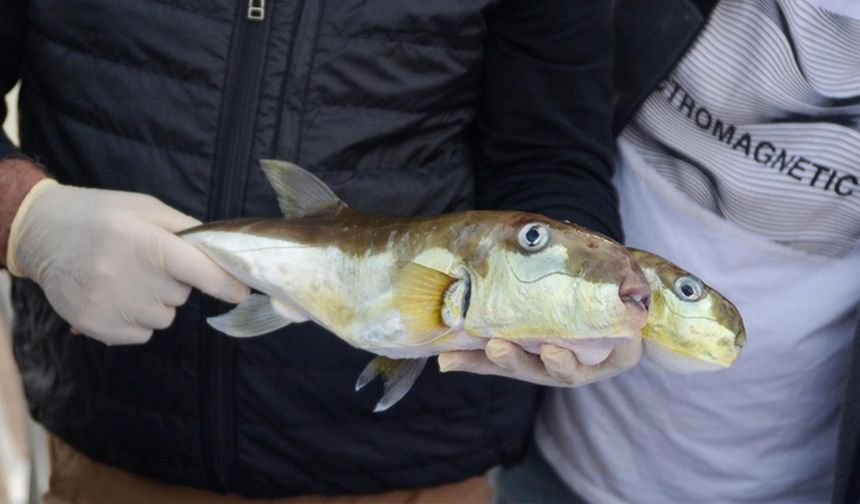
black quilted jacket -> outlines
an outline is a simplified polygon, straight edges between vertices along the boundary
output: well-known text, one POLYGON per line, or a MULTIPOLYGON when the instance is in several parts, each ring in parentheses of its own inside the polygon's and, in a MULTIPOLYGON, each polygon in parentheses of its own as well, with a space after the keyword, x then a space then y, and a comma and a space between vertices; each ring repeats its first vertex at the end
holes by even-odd
MULTIPOLYGON (((576 221, 618 237, 615 195, 610 185, 611 131, 610 71, 613 45, 608 2, 597 0, 0 0, 0 90, 21 78, 21 151, 40 160, 64 183, 149 193, 205 221, 244 215, 278 215, 276 200, 255 161, 260 158, 286 158, 314 171, 357 210, 404 214, 428 214, 474 207, 526 209, 576 221)), ((516 459, 526 441, 537 394, 533 387, 512 381, 464 374, 440 375, 430 365, 407 398, 386 413, 371 413, 380 392, 379 384, 354 393, 355 377, 371 357, 308 323, 242 342, 224 337, 207 328, 203 318, 226 308, 197 295, 180 311, 173 326, 142 346, 112 348, 70 333, 33 283, 19 280, 14 283, 15 347, 33 416, 51 431, 92 458, 141 474, 180 484, 261 497, 316 493, 364 493, 453 482, 516 459)), ((15 150, 2 138, 0 157, 15 150)))

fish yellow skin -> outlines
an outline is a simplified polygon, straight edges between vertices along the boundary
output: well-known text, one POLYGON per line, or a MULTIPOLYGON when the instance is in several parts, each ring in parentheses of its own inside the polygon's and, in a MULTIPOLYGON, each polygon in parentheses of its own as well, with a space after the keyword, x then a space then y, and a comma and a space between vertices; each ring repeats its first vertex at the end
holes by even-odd
POLYGON ((631 252, 644 272, 650 284, 652 294, 648 320, 642 331, 646 354, 664 368, 678 372, 693 372, 722 369, 731 366, 738 357, 746 340, 742 319, 736 307, 716 291, 682 269, 665 259, 647 252, 630 248, 631 252), (691 294, 686 296, 684 288, 691 294))
POLYGON ((392 358, 413 358, 434 355, 444 350, 482 349, 489 338, 501 338, 520 343, 526 348, 550 341, 564 346, 582 340, 628 339, 637 335, 648 314, 642 307, 624 301, 619 294, 621 285, 647 296, 648 287, 639 268, 624 247, 593 232, 533 214, 514 212, 465 212, 432 217, 365 216, 349 211, 333 216, 299 219, 249 219, 207 224, 181 234, 244 283, 333 332, 352 345, 392 358), (435 306, 413 307, 402 303, 404 265, 418 265, 447 276, 456 285, 459 280, 469 280, 468 310, 462 310, 463 293, 435 306), (548 230, 548 242, 540 251, 524 251, 517 241, 517 233, 527 224, 539 222, 548 230), (440 312, 427 314, 436 324, 412 324, 415 309, 440 312))

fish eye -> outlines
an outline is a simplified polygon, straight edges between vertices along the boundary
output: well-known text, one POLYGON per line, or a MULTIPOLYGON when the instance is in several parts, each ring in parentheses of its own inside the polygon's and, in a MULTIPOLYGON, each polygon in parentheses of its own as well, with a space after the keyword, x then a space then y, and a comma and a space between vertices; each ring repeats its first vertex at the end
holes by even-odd
POLYGON ((532 252, 540 250, 545 247, 548 242, 549 236, 549 230, 544 223, 537 222, 533 222, 523 226, 518 233, 518 243, 524 250, 532 252))
POLYGON ((681 300, 693 302, 701 299, 705 292, 704 286, 700 280, 693 276, 681 276, 674 283, 673 289, 675 293, 681 300))

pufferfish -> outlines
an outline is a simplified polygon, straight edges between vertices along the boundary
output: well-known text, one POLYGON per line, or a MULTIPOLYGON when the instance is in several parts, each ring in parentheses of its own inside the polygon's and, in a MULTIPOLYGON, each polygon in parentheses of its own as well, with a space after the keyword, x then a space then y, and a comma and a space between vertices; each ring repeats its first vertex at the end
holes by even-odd
POLYGON ((635 251, 586 228, 534 214, 514 211, 475 211, 412 217, 361 214, 347 207, 326 184, 311 173, 286 161, 262 160, 261 165, 276 193, 283 218, 246 218, 208 223, 179 233, 237 279, 258 291, 228 313, 208 319, 209 325, 232 337, 250 337, 269 333, 293 323, 313 321, 351 345, 378 354, 358 377, 356 391, 378 376, 384 380, 384 394, 374 411, 386 410, 403 397, 421 373, 428 358, 448 350, 482 350, 491 338, 506 339, 535 354, 545 342, 572 350, 584 363, 599 362, 618 344, 641 334, 658 347, 657 360, 668 368, 690 368, 673 363, 695 361, 722 366, 730 365, 739 352, 738 339, 726 340, 725 331, 736 331, 740 318, 733 306, 701 283, 701 299, 680 300, 719 312, 711 329, 703 321, 683 325, 690 310, 679 309, 666 288, 676 271, 663 272, 658 257, 635 251), (648 315, 653 299, 659 301, 659 320, 648 315))

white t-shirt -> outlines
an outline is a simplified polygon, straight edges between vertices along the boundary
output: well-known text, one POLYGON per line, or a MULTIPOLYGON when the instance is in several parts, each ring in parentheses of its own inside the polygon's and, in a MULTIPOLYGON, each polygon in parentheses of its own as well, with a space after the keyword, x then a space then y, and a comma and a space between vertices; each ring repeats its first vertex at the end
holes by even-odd
POLYGON ((722 0, 692 48, 659 89, 653 93, 621 137, 617 182, 627 243, 662 255, 701 277, 735 303, 744 318, 748 342, 736 364, 728 370, 705 374, 683 375, 668 373, 645 360, 636 368, 613 379, 578 389, 552 390, 538 418, 536 436, 541 452, 575 491, 594 503, 629 502, 824 502, 830 499, 841 400, 860 301, 860 20, 824 11, 802 0, 722 0))

